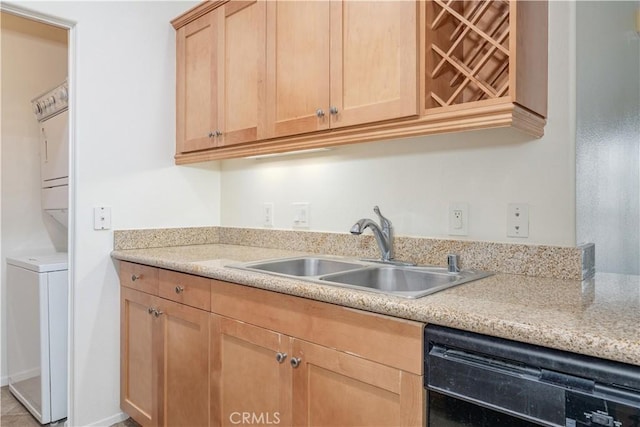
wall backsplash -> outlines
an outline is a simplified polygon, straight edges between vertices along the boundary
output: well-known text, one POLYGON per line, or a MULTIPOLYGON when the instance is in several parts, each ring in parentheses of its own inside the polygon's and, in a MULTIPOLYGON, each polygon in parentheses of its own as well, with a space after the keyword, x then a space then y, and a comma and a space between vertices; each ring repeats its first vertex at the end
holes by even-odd
MULTIPOLYGON (((566 247, 436 239, 396 236, 394 240, 396 259, 424 265, 446 265, 447 254, 454 253, 459 255, 461 268, 531 276, 581 280, 593 276, 594 246, 566 247)), ((376 259, 381 257, 373 235, 354 236, 347 233, 332 233, 305 231, 220 227, 198 227, 191 228, 132 230, 115 230, 114 235, 114 249, 120 250, 205 244, 225 244, 288 250, 329 255, 376 259)))

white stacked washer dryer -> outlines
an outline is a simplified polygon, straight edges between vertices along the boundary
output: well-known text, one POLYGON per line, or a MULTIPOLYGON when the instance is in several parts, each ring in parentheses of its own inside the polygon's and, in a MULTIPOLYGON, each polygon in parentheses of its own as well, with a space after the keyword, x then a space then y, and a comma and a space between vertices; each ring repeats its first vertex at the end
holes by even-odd
MULTIPOLYGON (((10 390, 43 425, 67 418, 67 397, 68 275, 68 253, 54 253, 49 255, 7 258, 7 363, 10 390)), ((68 110, 68 85, 66 79, 62 84, 40 95, 32 100, 33 109, 40 126, 41 190, 42 210, 66 227, 68 223, 69 135, 68 110)))
POLYGON ((68 270, 67 253, 55 253, 50 255, 7 258, 7 363, 10 391, 43 425, 66 418, 67 414, 67 380, 68 270))
POLYGON ((63 83, 51 90, 44 93, 32 100, 33 109, 40 126, 41 138, 40 156, 41 160, 42 207, 45 212, 66 227, 68 223, 68 192, 69 170, 68 85, 66 79, 63 83))

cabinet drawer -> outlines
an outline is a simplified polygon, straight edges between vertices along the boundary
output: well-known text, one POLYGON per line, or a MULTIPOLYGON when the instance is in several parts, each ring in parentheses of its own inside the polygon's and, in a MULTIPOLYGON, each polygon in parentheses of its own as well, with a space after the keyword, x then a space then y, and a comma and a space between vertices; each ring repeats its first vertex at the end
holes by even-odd
POLYGON ((164 270, 160 270, 159 277, 159 296, 173 301, 208 311, 210 310, 210 279, 172 271, 164 270))
POLYGON ((158 295, 158 268, 127 262, 121 262, 119 276, 121 285, 155 295, 158 295))

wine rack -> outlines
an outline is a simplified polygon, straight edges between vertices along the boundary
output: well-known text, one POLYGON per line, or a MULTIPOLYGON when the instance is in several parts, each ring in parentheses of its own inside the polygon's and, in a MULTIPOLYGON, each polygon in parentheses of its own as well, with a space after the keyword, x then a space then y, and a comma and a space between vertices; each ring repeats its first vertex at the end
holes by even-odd
POLYGON ((509 96, 510 86, 510 22, 511 4, 505 0, 432 0, 427 3, 426 58, 426 108, 446 107, 470 102, 495 99, 509 96))

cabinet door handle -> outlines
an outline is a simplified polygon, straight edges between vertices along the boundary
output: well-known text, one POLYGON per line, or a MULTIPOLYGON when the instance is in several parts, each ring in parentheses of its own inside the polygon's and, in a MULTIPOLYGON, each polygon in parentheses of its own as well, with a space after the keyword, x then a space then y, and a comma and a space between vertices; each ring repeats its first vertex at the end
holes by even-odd
POLYGON ((131 276, 131 280, 134 281, 141 279, 141 277, 143 276, 134 274, 131 276))
POLYGON ((331 115, 337 115, 339 111, 337 107, 333 106, 331 106, 329 110, 331 115))
POLYGON ((321 109, 317 109, 316 114, 317 117, 320 118, 324 117, 325 114, 323 110, 321 109))
POLYGON ((285 353, 280 352, 276 353, 276 359, 279 364, 283 363, 287 357, 287 354, 285 353))
POLYGON ((299 367, 301 362, 301 358, 299 358, 293 357, 295 358, 291 358, 290 363, 293 368, 297 368, 299 367))
POLYGON ((154 313, 153 313, 156 318, 158 318, 161 314, 162 316, 163 312, 159 310, 155 309, 154 308, 154 313))
POLYGON ((151 307, 149 307, 148 310, 148 314, 150 314, 150 315, 154 313, 155 311, 155 309, 151 307))
POLYGON ((179 285, 178 284, 175 288, 175 293, 178 294, 182 293, 184 291, 184 287, 183 287, 179 285))
POLYGON ((217 129, 214 133, 214 137, 215 136, 217 137, 222 136, 223 132, 222 132, 218 130, 217 129))

